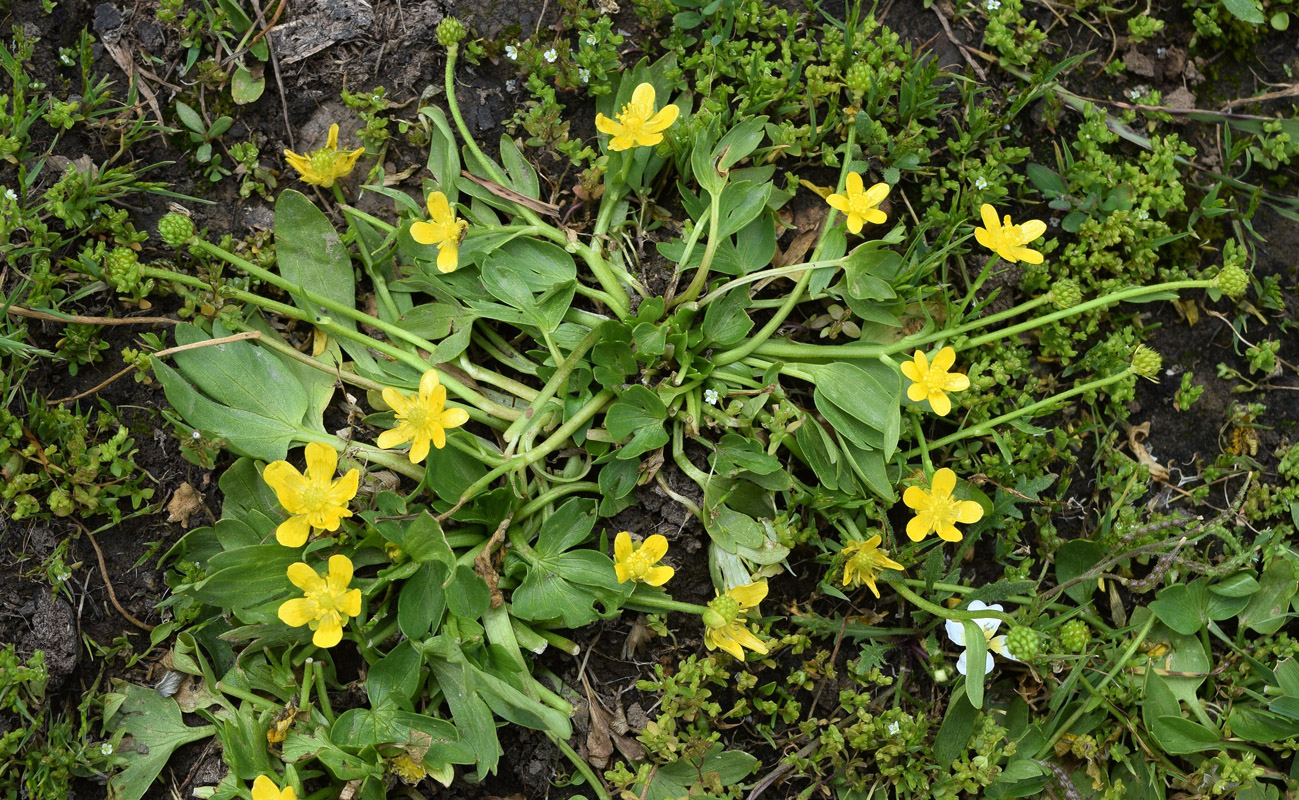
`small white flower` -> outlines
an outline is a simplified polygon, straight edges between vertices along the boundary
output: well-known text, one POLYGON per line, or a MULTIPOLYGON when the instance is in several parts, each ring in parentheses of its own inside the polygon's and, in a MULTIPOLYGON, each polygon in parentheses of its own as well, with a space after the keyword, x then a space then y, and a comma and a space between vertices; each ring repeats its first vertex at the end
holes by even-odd
POLYGON ((598 41, 597 37, 593 34, 589 34, 585 37, 585 41, 588 45, 595 46, 598 41))
POLYGON ((17 201, 18 197, 14 190, 10 188, 6 188, 4 192, 5 198, 10 201, 17 201))
MULTIPOLYGON (((1001 619, 991 618, 973 620, 983 632, 987 642, 986 658, 984 674, 988 674, 994 667, 993 653, 1019 661, 1006 649, 1006 636, 994 636, 1001 623, 1001 619)), ((965 631, 963 623, 947 620, 945 625, 948 638, 959 647, 966 648, 965 631)), ((973 612, 988 610, 1000 612, 1004 609, 998 604, 987 605, 975 599, 966 610, 973 612)), ((964 648, 956 664, 958 672, 963 675, 967 675, 967 663, 968 651, 964 648)))
POLYGON ((550 48, 543 53, 543 56, 548 63, 554 63, 557 58, 557 52, 554 48, 550 48))
POLYGON ((517 90, 517 83, 515 80, 511 79, 506 81, 505 87, 508 92, 513 93, 517 90))
POLYGON ((1048 219, 1051 228, 1058 228, 1060 224, 1060 218, 1053 216, 1048 219))
POLYGON ((994 11, 1000 8, 1000 4, 999 0, 987 0, 985 7, 988 11, 994 11))
POLYGON ((1145 221, 1149 219, 1149 215, 1148 211, 1144 209, 1137 210, 1136 216, 1138 220, 1145 221))
POLYGON ((899 732, 900 728, 899 722, 895 721, 889 724, 887 731, 890 735, 896 736, 899 732))
POLYGON ((1165 58, 1167 51, 1167 47, 1158 47, 1156 51, 1156 56, 1161 59, 1165 58))
POLYGON ((193 430, 190 437, 194 440, 198 440, 202 438, 202 433, 198 430, 193 430))
POLYGON ((506 56, 511 60, 517 60, 518 56, 518 52, 517 45, 507 45, 505 49, 506 56))
POLYGON ((719 401, 719 393, 714 389, 705 389, 704 396, 704 400, 710 405, 716 406, 719 401))
POLYGON ((578 72, 578 76, 580 80, 583 84, 588 84, 590 77, 590 71, 585 68, 579 68, 578 72))
POLYGON ((101 746, 100 750, 102 755, 107 756, 111 755, 114 751, 112 744, 108 742, 104 742, 101 746))
POLYGON ((981 175, 975 179, 974 185, 976 189, 981 191, 986 188, 987 188, 988 184, 985 179, 981 175))

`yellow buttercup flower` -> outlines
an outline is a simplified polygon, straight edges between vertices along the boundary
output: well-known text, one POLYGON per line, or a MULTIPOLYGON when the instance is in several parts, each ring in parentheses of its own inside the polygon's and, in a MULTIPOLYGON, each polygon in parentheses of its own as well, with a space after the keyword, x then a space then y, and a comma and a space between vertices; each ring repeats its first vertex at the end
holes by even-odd
POLYGON ((437 370, 430 369, 423 374, 417 395, 406 395, 394 388, 385 388, 382 393, 383 399, 394 410, 398 424, 393 428, 382 433, 377 440, 378 448, 387 449, 409 441, 411 445, 409 457, 414 464, 424 460, 429 451, 430 442, 439 450, 446 445, 446 430, 462 425, 470 419, 468 413, 462 408, 444 408, 447 396, 446 388, 440 385, 437 370))
POLYGON ((458 265, 458 247, 468 229, 468 221, 457 219, 445 194, 440 191, 435 191, 428 195, 426 202, 431 222, 419 221, 412 223, 410 230, 411 237, 417 242, 424 245, 437 245, 439 249, 437 264, 439 271, 445 274, 454 271, 458 265))
POLYGON ((674 574, 674 568, 657 564, 668 551, 668 543, 666 538, 659 534, 650 535, 643 542, 633 545, 629 531, 624 531, 617 534, 614 545, 615 555, 615 573, 620 584, 630 580, 643 582, 653 586, 663 586, 674 574))
POLYGON ((962 540, 962 533, 955 527, 955 523, 973 524, 983 517, 983 509, 978 502, 958 500, 952 497, 956 484, 956 475, 950 468, 941 468, 935 472, 930 489, 913 486, 906 488, 902 499, 906 506, 916 511, 916 515, 907 525, 906 532, 910 540, 918 542, 930 533, 936 533, 943 540, 954 542, 962 540))
POLYGON ((943 417, 951 411, 951 403, 946 393, 966 390, 971 383, 965 374, 948 372, 955 363, 956 352, 952 347, 946 346, 939 351, 931 364, 923 352, 919 350, 915 351, 912 361, 902 363, 900 368, 902 373, 912 382, 908 389, 908 398, 914 402, 922 402, 928 400, 934 412, 943 417))
POLYGON ((345 555, 334 555, 329 558, 327 572, 323 577, 305 562, 290 564, 287 570, 287 579, 304 592, 304 597, 285 601, 278 609, 278 618, 291 627, 309 626, 314 632, 312 641, 315 646, 322 648, 332 647, 341 641, 343 627, 351 617, 359 616, 361 607, 361 593, 359 589, 347 589, 353 574, 353 564, 345 555))
POLYGON ((312 441, 305 447, 306 469, 305 476, 287 461, 282 460, 269 463, 263 472, 263 479, 275 492, 280 503, 291 516, 276 528, 276 539, 282 546, 299 547, 305 543, 312 529, 337 530, 343 518, 353 516, 346 504, 357 494, 360 470, 352 469, 341 478, 334 480, 338 462, 338 454, 331 446, 312 441))
POLYGON ((846 224, 851 233, 860 234, 864 223, 881 224, 887 221, 887 215, 877 208, 890 192, 890 186, 885 183, 877 183, 865 190, 861 174, 851 171, 846 178, 846 194, 832 194, 826 197, 827 204, 847 216, 846 224))
POLYGON ((1002 258, 1011 263, 1022 261, 1031 264, 1041 264, 1044 260, 1042 254, 1025 246, 1042 236, 1048 227, 1041 220, 1029 220, 1021 225, 1013 225, 1009 215, 1005 215, 1004 222, 999 222, 996 210, 989 204, 982 204, 980 212, 985 228, 975 227, 975 237, 979 244, 993 251, 1002 258))
POLYGON ((879 548, 882 537, 876 534, 864 542, 855 540, 847 543, 840 553, 846 557, 842 582, 845 587, 854 588, 864 583, 878 600, 880 595, 876 585, 876 578, 883 569, 905 570, 903 566, 889 558, 887 553, 879 548))
POLYGON ((769 651, 765 643, 751 632, 746 622, 739 619, 741 612, 756 608, 767 595, 768 587, 766 579, 757 582, 735 587, 720 595, 708 603, 708 609, 703 616, 705 627, 705 646, 710 650, 720 648, 739 660, 744 660, 744 647, 765 656, 769 651))
POLYGON ((296 792, 292 786, 286 786, 281 790, 269 776, 261 775, 255 779, 252 790, 252 800, 296 800, 296 792))
POLYGON ((636 147, 657 145, 663 138, 663 132, 679 117, 679 108, 674 104, 668 104, 656 113, 654 109, 655 89, 650 83, 641 83, 634 90, 631 101, 625 104, 615 120, 598 113, 595 122, 597 130, 613 137, 608 144, 609 150, 620 151, 636 147))
POLYGON ((300 155, 288 150, 284 151, 286 161, 298 172, 304 182, 326 188, 332 187, 336 179, 347 176, 353 169, 358 159, 365 151, 364 147, 351 151, 339 151, 338 146, 338 125, 334 124, 330 127, 326 145, 306 155, 300 155))

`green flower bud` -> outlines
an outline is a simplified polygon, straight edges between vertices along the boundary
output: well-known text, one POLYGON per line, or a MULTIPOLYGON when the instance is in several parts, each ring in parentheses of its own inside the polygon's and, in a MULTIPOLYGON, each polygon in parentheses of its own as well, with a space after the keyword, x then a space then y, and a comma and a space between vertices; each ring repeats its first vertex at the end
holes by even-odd
POLYGON ((1061 643, 1066 652, 1081 653, 1086 649, 1090 639, 1090 631, 1088 626, 1084 621, 1077 619, 1071 619, 1062 626, 1060 634, 1061 643))
POLYGON ((1082 294, 1081 289, 1077 281, 1070 279, 1063 279, 1056 282, 1050 290, 1051 301, 1056 308, 1062 310, 1074 307, 1082 301, 1082 294))
POLYGON ((165 244, 174 248, 180 248, 189 242, 195 235, 195 228, 191 219, 183 214, 172 212, 163 216, 158 225, 158 234, 165 244))
POLYGON ((869 65, 860 61, 855 63, 849 68, 845 77, 845 84, 850 91, 858 99, 869 91, 873 72, 869 65))
POLYGON ((1011 655, 1023 661, 1028 661, 1034 658, 1039 650, 1039 636, 1033 629, 1023 626, 1016 626, 1007 633, 1006 645, 1011 655))
POLYGON ((1153 381, 1158 381, 1158 374, 1162 366, 1162 358, 1159 353, 1143 345, 1140 345, 1133 351, 1130 372, 1153 381))
POLYGON ((456 18, 451 16, 446 16, 439 23, 436 30, 436 37, 439 44, 448 48, 456 45, 465 38, 468 32, 466 26, 456 18))
POLYGON ((136 252, 126 247, 115 247, 105 258, 104 270, 106 279, 119 292, 130 293, 138 286, 141 275, 141 270, 136 252))
POLYGON ((1249 275, 1239 266, 1233 263, 1225 266, 1215 278, 1215 285, 1228 297, 1234 299, 1239 298, 1247 291, 1249 284, 1249 275))

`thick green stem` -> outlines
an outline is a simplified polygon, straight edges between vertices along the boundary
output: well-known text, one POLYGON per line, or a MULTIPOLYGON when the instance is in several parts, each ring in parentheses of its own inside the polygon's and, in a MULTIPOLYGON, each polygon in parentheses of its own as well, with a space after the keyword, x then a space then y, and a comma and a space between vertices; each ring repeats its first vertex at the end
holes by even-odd
POLYGON ((558 392, 561 386, 565 386, 572 373, 582 361, 587 352, 596 345, 602 334, 603 326, 596 326, 586 335, 562 362, 554 374, 533 400, 529 407, 506 431, 503 438, 508 443, 512 443, 537 423, 541 410, 558 392))
POLYGON ((708 607, 695 604, 677 601, 665 596, 659 597, 651 595, 639 596, 634 595, 623 607, 630 609, 649 613, 664 612, 678 612, 701 616, 708 611, 708 607))
POLYGON ((1017 624, 1015 618, 1008 614, 994 610, 962 611, 947 609, 925 600, 906 586, 903 580, 880 579, 889 585, 900 595, 912 604, 938 618, 960 622, 987 619, 996 619, 1013 624, 1017 624))
MULTIPOLYGON (((984 436, 995 428, 1019 417, 1032 414, 1037 411, 1080 394, 1099 389, 1119 381, 1132 374, 1125 370, 1104 378, 1097 379, 1067 391, 1052 396, 978 424, 965 428, 928 444, 933 449, 944 447, 964 439, 984 436)), ((907 453, 905 457, 909 459, 916 454, 916 449, 907 453)))
MULTIPOLYGON (((717 189, 716 193, 710 192, 710 204, 708 228, 708 242, 703 256, 694 276, 685 293, 680 297, 676 304, 687 303, 695 300, 706 285, 712 261, 722 237, 719 227, 720 209, 720 197, 725 185, 724 181, 722 186, 717 189)), ((682 267, 686 263, 683 258, 682 267)))
POLYGON ((814 270, 841 266, 844 260, 841 258, 763 270, 732 280, 714 290, 699 300, 695 306, 702 308, 723 296, 731 290, 740 286, 782 276, 799 274, 806 270, 814 270))

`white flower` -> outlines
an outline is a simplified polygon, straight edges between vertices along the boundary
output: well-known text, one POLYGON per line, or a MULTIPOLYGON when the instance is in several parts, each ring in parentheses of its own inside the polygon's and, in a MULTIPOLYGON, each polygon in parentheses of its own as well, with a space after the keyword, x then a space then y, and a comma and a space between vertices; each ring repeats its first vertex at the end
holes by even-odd
POLYGON ((71 572, 68 570, 64 570, 59 572, 54 575, 55 580, 61 582, 65 582, 71 578, 71 572))
POLYGON ((1144 209, 1137 210, 1136 216, 1138 220, 1144 221, 1149 219, 1149 215, 1148 211, 1144 209))
POLYGON ((704 396, 704 400, 709 404, 715 406, 719 403, 719 393, 714 389, 705 389, 704 396))
POLYGON ((16 202, 18 198, 14 190, 6 187, 4 191, 4 195, 7 200, 16 202))
POLYGON ((554 63, 557 58, 557 52, 554 48, 550 48, 543 53, 543 56, 548 63, 554 63))
POLYGON ((107 756, 111 755, 114 751, 112 744, 108 742, 104 742, 101 746, 100 750, 102 755, 107 756))
POLYGON ((507 57, 512 60, 517 60, 518 56, 518 52, 517 45, 506 45, 505 52, 507 57))
POLYGON ((585 37, 585 41, 588 45, 595 46, 598 41, 597 37, 593 34, 589 34, 585 37))
POLYGON ((194 440, 198 440, 202 438, 202 433, 198 430, 193 430, 190 437, 194 440))
POLYGON ((981 176, 976 178, 974 184, 975 188, 980 191, 987 188, 988 184, 985 179, 981 176))
POLYGON ((512 79, 506 81, 505 86, 506 90, 511 93, 515 92, 517 88, 517 82, 512 79))
POLYGON ((578 72, 578 76, 580 80, 583 84, 589 83, 590 75, 590 70, 583 68, 579 68, 578 72))
POLYGON ((1165 58, 1167 51, 1167 47, 1158 47, 1156 51, 1157 57, 1161 59, 1165 58))
POLYGON ((994 11, 1000 8, 1000 4, 999 0, 987 0, 985 7, 988 11, 994 11))
POLYGON ((888 734, 896 736, 899 733, 900 727, 899 723, 896 721, 892 721, 889 725, 887 729, 888 734))
POLYGON ((1051 227, 1055 228, 1059 227, 1060 223, 1060 218, 1053 216, 1048 220, 1051 227))
MULTIPOLYGON (((993 653, 1019 661, 1006 649, 1006 636, 994 636, 1001 623, 1001 619, 991 618, 975 619, 974 621, 984 633, 987 643, 986 658, 984 674, 988 674, 994 667, 993 653)), ((963 623, 947 620, 945 625, 948 638, 959 647, 966 648, 965 631, 963 623)), ((1000 612, 1004 609, 998 604, 987 605, 975 599, 966 610, 973 612, 988 610, 1000 612)), ((968 652, 964 648, 956 664, 958 672, 963 675, 967 675, 967 660, 968 652)))

